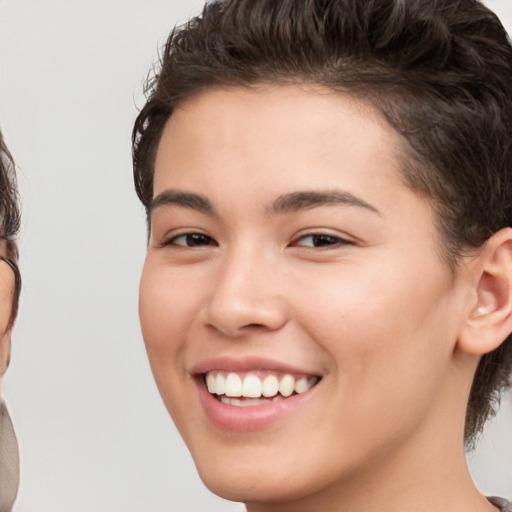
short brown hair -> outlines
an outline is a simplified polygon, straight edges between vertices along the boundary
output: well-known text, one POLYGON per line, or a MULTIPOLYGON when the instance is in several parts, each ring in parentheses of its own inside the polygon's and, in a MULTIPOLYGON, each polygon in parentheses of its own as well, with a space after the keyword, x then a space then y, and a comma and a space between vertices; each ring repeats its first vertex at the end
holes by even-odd
MULTIPOLYGON (((140 199, 147 209, 152 198, 155 155, 164 126, 175 108, 187 98, 213 87, 301 83, 315 84, 353 95, 371 103, 401 135, 404 179, 412 189, 430 198, 435 209, 445 258, 453 270, 465 250, 482 246, 493 233, 512 223, 512 48, 505 30, 495 14, 476 0, 219 0, 207 3, 201 15, 173 30, 163 50, 160 67, 146 85, 147 101, 135 123, 132 142, 135 186, 140 199)), ((482 357, 475 376, 467 410, 465 438, 469 444, 490 415, 494 414, 502 391, 511 386, 512 360, 512 341, 509 337, 498 349, 482 357)))

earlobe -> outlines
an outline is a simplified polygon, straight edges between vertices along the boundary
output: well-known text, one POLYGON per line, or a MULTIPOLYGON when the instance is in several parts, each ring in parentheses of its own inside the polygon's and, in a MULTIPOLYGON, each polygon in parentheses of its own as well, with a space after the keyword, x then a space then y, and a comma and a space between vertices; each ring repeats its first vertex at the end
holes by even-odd
POLYGON ((512 228, 506 228, 499 231, 489 238, 484 247, 475 259, 476 285, 475 293, 476 301, 471 308, 458 340, 458 347, 465 352, 476 355, 482 355, 498 348, 512 331, 512 228))

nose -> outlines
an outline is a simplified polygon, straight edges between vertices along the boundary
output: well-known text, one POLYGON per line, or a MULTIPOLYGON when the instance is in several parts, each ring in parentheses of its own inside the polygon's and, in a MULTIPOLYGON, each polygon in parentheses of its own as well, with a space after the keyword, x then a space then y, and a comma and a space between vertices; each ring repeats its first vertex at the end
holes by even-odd
POLYGON ((280 278, 276 263, 262 255, 245 251, 230 257, 221 263, 211 285, 210 293, 203 310, 203 319, 208 326, 228 337, 233 338, 242 337, 250 333, 272 331, 280 329, 288 320, 287 309, 280 278))

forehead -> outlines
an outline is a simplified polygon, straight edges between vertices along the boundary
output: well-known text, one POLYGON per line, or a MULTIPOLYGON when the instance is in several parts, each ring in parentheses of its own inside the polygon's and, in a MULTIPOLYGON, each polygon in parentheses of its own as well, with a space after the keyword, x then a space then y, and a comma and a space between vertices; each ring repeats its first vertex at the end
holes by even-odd
POLYGON ((341 94, 324 88, 308 86, 262 86, 255 88, 237 88, 208 90, 183 102, 175 109, 164 130, 156 155, 154 188, 155 193, 171 175, 174 180, 192 180, 200 174, 205 178, 214 172, 217 177, 231 180, 238 176, 259 178, 259 181, 271 179, 277 184, 279 176, 289 183, 291 175, 297 180, 318 176, 318 168, 329 169, 339 179, 363 177, 369 172, 387 173, 398 185, 403 181, 398 159, 402 141, 398 135, 377 111, 370 105, 345 94, 341 94))

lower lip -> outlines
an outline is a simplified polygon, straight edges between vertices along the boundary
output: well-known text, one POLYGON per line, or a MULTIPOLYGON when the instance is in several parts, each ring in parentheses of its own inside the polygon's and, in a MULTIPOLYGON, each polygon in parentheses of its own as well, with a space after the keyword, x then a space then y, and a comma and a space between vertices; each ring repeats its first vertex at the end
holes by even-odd
POLYGON ((208 392, 202 378, 196 380, 196 384, 198 388, 200 401, 209 420, 216 426, 224 430, 239 432, 243 432, 261 430, 269 427, 291 414, 302 406, 310 397, 312 391, 316 386, 303 393, 294 395, 284 399, 266 404, 252 406, 242 407, 225 404, 208 392))

